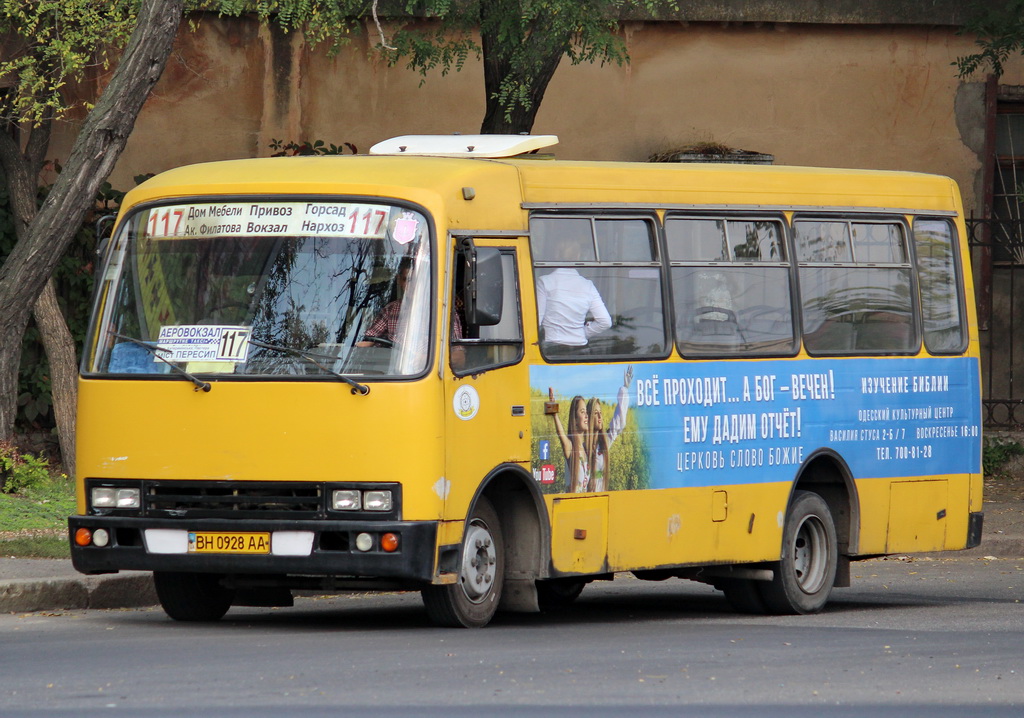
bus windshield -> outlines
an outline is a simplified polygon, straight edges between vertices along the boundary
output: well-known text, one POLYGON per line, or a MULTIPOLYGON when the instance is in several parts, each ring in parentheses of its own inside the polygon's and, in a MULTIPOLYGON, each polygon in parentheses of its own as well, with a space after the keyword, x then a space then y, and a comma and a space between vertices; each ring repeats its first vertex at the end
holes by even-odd
POLYGON ((276 377, 411 376, 426 370, 429 355, 431 276, 428 222, 422 213, 403 207, 376 203, 309 201, 275 202, 239 201, 180 204, 145 208, 128 217, 114 237, 102 277, 92 333, 83 362, 84 373, 164 375, 185 373, 276 377))

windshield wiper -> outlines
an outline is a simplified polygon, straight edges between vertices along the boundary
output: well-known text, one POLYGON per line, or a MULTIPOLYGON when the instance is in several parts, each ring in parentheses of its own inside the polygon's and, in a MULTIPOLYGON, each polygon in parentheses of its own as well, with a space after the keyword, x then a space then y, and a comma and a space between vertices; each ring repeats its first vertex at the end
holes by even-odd
POLYGON ((211 388, 211 384, 201 380, 176 364, 170 361, 160 354, 160 352, 170 352, 170 350, 153 345, 137 338, 111 331, 109 333, 113 336, 135 344, 144 348, 169 366, 172 370, 177 372, 192 382, 195 386, 194 391, 210 392, 211 388))
POLYGON ((352 394, 366 395, 370 392, 370 387, 332 369, 319 362, 317 358, 333 360, 335 357, 292 348, 279 345, 266 343, 250 338, 249 343, 261 348, 282 352, 305 360, 325 372, 334 376, 352 387, 352 394))

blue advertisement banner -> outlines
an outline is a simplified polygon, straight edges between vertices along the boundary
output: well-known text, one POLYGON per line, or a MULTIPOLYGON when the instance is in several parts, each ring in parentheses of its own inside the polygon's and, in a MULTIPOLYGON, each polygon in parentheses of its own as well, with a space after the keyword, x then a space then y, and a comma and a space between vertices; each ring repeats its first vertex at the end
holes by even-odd
POLYGON ((845 460, 855 478, 900 477, 981 472, 981 407, 978 360, 969 358, 877 358, 699 362, 601 365, 535 365, 530 368, 534 475, 545 492, 579 492, 791 481, 801 464, 818 449, 830 448, 845 460))

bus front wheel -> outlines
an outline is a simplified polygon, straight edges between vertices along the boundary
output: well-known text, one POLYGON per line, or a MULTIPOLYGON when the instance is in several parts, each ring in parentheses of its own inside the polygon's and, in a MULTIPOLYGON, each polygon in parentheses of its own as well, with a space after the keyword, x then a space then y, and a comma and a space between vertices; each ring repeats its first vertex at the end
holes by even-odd
POLYGON ((490 621, 496 611, 500 598, 504 573, 504 544, 500 525, 496 512, 488 499, 480 496, 464 532, 459 576, 456 583, 442 586, 430 586, 422 590, 422 597, 431 621, 440 626, 457 627, 482 627, 490 621))
POLYGON ((234 591, 220 585, 221 576, 217 574, 182 572, 166 572, 156 571, 154 575, 154 586, 161 605, 167 615, 174 620, 190 622, 209 622, 216 621, 223 617, 231 606, 234 599, 234 591))
POLYGON ((834 583, 838 560, 837 539, 832 515, 825 501, 816 492, 796 491, 786 514, 783 531, 783 543, 781 559, 774 567, 774 580, 759 585, 761 595, 768 610, 777 614, 807 614, 819 612, 828 601, 834 583))

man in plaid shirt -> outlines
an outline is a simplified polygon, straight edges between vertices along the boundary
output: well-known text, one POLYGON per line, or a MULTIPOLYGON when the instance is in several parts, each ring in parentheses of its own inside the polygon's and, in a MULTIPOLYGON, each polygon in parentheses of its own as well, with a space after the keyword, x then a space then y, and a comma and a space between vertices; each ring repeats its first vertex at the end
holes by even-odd
MULTIPOLYGON (((398 335, 402 301, 408 281, 411 267, 409 263, 403 262, 396 278, 399 298, 387 304, 365 333, 362 340, 355 344, 359 347, 366 347, 373 346, 375 340, 381 340, 390 345, 396 341, 398 335)), ((462 339, 462 322, 457 310, 453 315, 453 339, 462 339)))
POLYGON ((396 277, 398 298, 388 303, 365 333, 361 341, 356 342, 356 346, 361 347, 373 346, 375 340, 382 340, 389 345, 393 344, 397 337, 402 300, 404 296, 411 269, 411 264, 403 259, 396 277))

